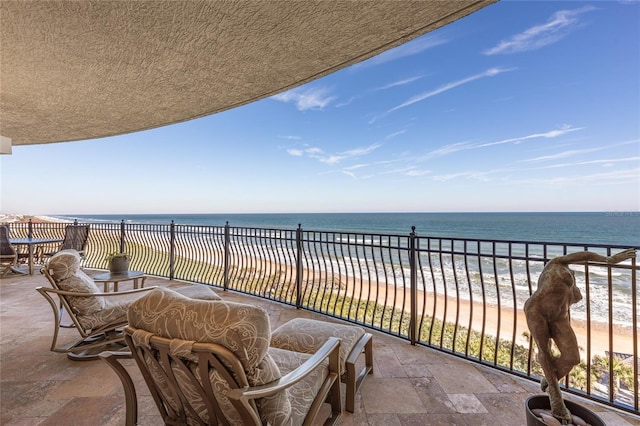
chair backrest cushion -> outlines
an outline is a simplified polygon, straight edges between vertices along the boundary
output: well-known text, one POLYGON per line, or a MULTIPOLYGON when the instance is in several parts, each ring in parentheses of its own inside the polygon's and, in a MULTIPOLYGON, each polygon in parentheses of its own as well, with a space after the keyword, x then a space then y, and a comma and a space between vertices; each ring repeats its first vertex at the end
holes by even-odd
MULTIPOLYGON (((64 250, 55 254, 47 264, 47 268, 50 274, 61 290, 83 293, 100 293, 100 290, 92 279, 80 269, 80 264, 81 258, 79 254, 76 250, 64 250)), ((106 304, 104 297, 96 296, 94 297, 68 297, 69 304, 76 314, 85 315, 91 315, 105 308, 106 304)))
MULTIPOLYGON (((198 342, 216 343, 229 349, 239 360, 243 366, 247 380, 251 386, 257 386, 271 382, 280 378, 281 374, 277 365, 268 352, 271 333, 268 313, 263 309, 253 305, 230 302, 191 299, 169 289, 160 287, 149 292, 131 304, 128 313, 129 326, 167 338, 198 342)), ((273 396, 256 401, 263 422, 272 422, 276 418, 288 418, 291 411, 288 390, 273 396)), ((224 413, 232 423, 235 416, 224 413)), ((223 389, 219 382, 214 388, 223 389)))
POLYGON ((74 275, 80 269, 80 261, 81 259, 77 251, 73 250, 63 250, 58 252, 52 257, 47 265, 47 268, 56 282, 66 279, 74 275))
POLYGON ((252 305, 221 301, 213 301, 192 299, 166 288, 159 287, 149 292, 131 304, 128 313, 129 324, 134 327, 145 330, 163 337, 190 341, 215 343, 225 346, 237 356, 248 373, 254 370, 263 360, 269 347, 271 334, 269 318, 265 310, 252 305))

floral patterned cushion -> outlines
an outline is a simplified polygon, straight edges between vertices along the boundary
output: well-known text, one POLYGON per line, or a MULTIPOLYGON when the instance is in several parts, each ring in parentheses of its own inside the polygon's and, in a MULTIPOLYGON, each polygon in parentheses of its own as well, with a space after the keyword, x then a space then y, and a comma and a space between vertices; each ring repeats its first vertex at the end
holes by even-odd
POLYGON ((53 256, 52 256, 47 265, 47 268, 56 282, 73 276, 80 268, 80 261, 81 259, 79 253, 75 250, 63 250, 58 252, 53 256))
POLYGON ((83 315, 81 314, 76 317, 84 330, 93 330, 108 324, 116 323, 127 324, 127 312, 130 302, 123 301, 118 303, 108 303, 105 308, 90 314, 83 315))
MULTIPOLYGON (((224 346, 234 353, 243 366, 250 385, 256 386, 268 383, 280 378, 281 374, 277 365, 268 353, 270 338, 270 324, 268 316, 264 309, 252 305, 221 301, 212 301, 191 299, 167 288, 156 288, 134 302, 129 306, 128 317, 129 323, 132 327, 168 338, 189 341, 217 343, 224 346)), ((288 402, 289 394, 285 391, 257 402, 261 416, 268 418, 290 419, 291 408, 288 402)), ((221 406, 229 405, 225 395, 228 389, 216 372, 209 376, 217 392, 216 398, 221 406)), ((231 424, 238 424, 239 418, 233 409, 224 412, 231 424)), ((287 424, 279 422, 271 424, 287 424)))
MULTIPOLYGON (((260 410, 262 414, 261 419, 264 424, 269 424, 278 425, 282 424, 293 425, 301 425, 303 422, 313 402, 329 372, 328 360, 324 362, 303 379, 290 388, 288 388, 288 393, 289 397, 285 405, 279 410, 271 410, 266 412, 270 417, 266 415, 264 410, 260 410)), ((296 369, 313 355, 275 348, 270 348, 268 352, 275 362, 283 375, 285 375, 296 369)))
MULTIPOLYGON (((100 298, 106 300, 106 306, 101 310, 88 314, 82 314, 77 316, 78 320, 85 330, 94 329, 110 323, 117 322, 127 324, 127 315, 129 306, 133 301, 141 296, 141 294, 132 294, 119 297, 100 298)), ((222 300, 212 289, 207 286, 202 286, 190 285, 176 288, 175 291, 190 298, 205 300, 222 300)))
POLYGON ((223 300, 211 287, 207 285, 193 284, 194 285, 189 285, 171 288, 171 290, 175 291, 183 295, 193 299, 206 300, 223 300))
POLYGON ((265 358, 270 340, 270 323, 266 312, 261 308, 250 305, 221 301, 217 302, 191 299, 167 288, 155 288, 131 304, 128 312, 130 325, 168 338, 216 343, 229 348, 239 359, 247 371, 251 371, 265 358))
MULTIPOLYGON (((100 290, 91 278, 80 269, 80 254, 75 250, 64 250, 55 254, 50 260, 47 267, 52 277, 57 283, 61 290, 83 293, 100 293, 100 290)), ((74 297, 70 296, 68 300, 74 313, 81 315, 93 315, 106 307, 106 302, 103 297, 98 296, 92 297, 74 297)))
POLYGON ((295 318, 282 325, 272 332, 271 346, 278 348, 299 352, 313 354, 324 344, 329 337, 336 337, 341 340, 340 349, 340 363, 343 369, 344 364, 350 353, 359 340, 364 336, 365 332, 363 328, 359 326, 333 323, 305 318, 295 318))

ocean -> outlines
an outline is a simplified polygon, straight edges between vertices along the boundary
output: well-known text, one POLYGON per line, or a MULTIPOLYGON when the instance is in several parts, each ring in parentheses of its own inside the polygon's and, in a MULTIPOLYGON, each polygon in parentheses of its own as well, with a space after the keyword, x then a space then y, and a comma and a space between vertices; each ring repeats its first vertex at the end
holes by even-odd
POLYGON ((613 212, 490 213, 310 213, 246 214, 139 214, 49 215, 53 218, 66 221, 93 222, 119 222, 123 220, 130 223, 167 224, 173 220, 176 224, 222 226, 228 222, 232 227, 252 227, 282 229, 296 229, 299 223, 306 231, 328 231, 408 235, 414 225, 417 235, 427 237, 461 238, 497 240, 549 242, 640 246, 640 212, 613 212))

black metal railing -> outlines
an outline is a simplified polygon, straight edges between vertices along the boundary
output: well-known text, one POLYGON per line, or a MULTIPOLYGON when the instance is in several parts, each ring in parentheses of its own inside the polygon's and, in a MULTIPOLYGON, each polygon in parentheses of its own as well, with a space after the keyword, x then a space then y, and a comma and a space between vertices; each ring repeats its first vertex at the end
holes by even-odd
MULTIPOLYGON (((606 256, 630 247, 611 245, 468 239, 419 236, 413 228, 407 235, 316 231, 304 230, 301 226, 293 230, 222 226, 160 225, 122 223, 92 223, 83 267, 107 269, 106 253, 123 250, 133 256, 131 268, 156 276, 212 285, 257 296, 342 319, 408 340, 412 344, 427 346, 525 378, 539 380, 542 373, 535 359, 535 352, 523 315, 523 303, 532 293, 546 261, 556 256, 583 250, 594 251, 606 256)), ((563 382, 564 390, 637 414, 639 405, 637 264, 634 260, 616 265, 591 263, 575 267, 576 281, 584 296, 583 301, 572 307, 572 323, 577 335, 583 361, 563 382)), ((11 237, 63 236, 65 223, 10 223, 11 237)))

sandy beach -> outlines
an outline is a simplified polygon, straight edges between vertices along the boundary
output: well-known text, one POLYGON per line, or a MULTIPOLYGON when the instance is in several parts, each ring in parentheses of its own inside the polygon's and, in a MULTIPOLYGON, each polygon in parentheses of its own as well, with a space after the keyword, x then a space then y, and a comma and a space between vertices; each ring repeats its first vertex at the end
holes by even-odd
MULTIPOLYGON (((515 310, 509 307, 499 309, 497 305, 478 301, 471 302, 465 299, 441 295, 435 296, 431 293, 417 290, 417 311, 423 314, 446 322, 457 323, 462 327, 470 328, 475 331, 510 341, 512 340, 528 348, 529 342, 525 335, 529 332, 522 306, 515 310)), ((371 301, 407 312, 411 309, 411 300, 410 289, 397 287, 392 284, 374 283, 368 280, 341 275, 329 280, 326 273, 312 272, 305 269, 305 278, 310 274, 315 276, 303 279, 303 283, 314 283, 311 285, 323 287, 326 282, 327 288, 333 286, 333 291, 345 297, 371 301)), ((585 321, 573 319, 572 324, 583 359, 597 355, 603 355, 607 352, 615 352, 633 354, 633 329, 613 324, 611 328, 611 347, 610 342, 609 325, 591 320, 591 330, 587 330, 585 321)), ((244 260, 244 265, 263 271, 279 271, 278 266, 268 261, 253 258, 244 260)), ((292 267, 291 276, 295 276, 295 267, 292 267)))
POLYGON ((50 217, 44 216, 40 216, 17 214, 4 214, 0 213, 0 223, 25 223, 30 221, 33 223, 64 223, 63 221, 55 219, 50 217))
MULTIPOLYGON (((450 322, 458 321, 461 326, 470 328, 476 331, 495 336, 499 335, 500 339, 511 340, 515 333, 515 342, 528 347, 528 339, 524 337, 524 333, 528 333, 528 328, 523 310, 520 306, 515 313, 513 309, 504 307, 500 311, 496 305, 489 304, 485 305, 476 301, 472 303, 463 299, 458 300, 454 297, 445 298, 442 294, 435 297, 430 293, 417 291, 417 306, 418 312, 423 312, 427 315, 432 316, 435 307, 435 318, 450 322)), ((631 329, 614 325, 612 329, 612 348, 609 347, 609 328, 607 324, 592 322, 590 334, 585 327, 585 321, 573 320, 572 325, 584 359, 590 347, 590 355, 603 355, 609 351, 633 354, 633 337, 631 329)), ((381 284, 373 285, 365 280, 357 280, 357 286, 353 278, 349 279, 342 277, 341 283, 348 283, 340 292, 344 296, 355 297, 371 295, 371 300, 378 300, 380 304, 387 300, 387 306, 408 310, 410 306, 410 290, 381 284)))

